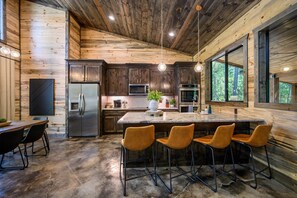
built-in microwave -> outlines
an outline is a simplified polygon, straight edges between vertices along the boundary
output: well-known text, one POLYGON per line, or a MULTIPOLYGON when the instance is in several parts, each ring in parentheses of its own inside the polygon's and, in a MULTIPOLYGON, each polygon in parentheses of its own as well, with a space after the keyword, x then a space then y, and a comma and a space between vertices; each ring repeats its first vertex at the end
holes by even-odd
POLYGON ((196 103, 200 103, 200 89, 199 85, 180 85, 179 88, 179 104, 184 105, 189 104, 190 106, 193 102, 196 103))
POLYGON ((147 84, 129 84, 129 95, 147 95, 149 87, 149 85, 147 84))

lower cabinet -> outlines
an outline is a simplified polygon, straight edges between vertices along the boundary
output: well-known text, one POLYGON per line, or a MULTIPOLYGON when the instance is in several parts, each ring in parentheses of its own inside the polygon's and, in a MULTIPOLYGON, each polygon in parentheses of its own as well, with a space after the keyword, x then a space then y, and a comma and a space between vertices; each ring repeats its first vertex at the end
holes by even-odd
MULTIPOLYGON (((117 124, 118 120, 127 113, 127 112, 132 111, 144 112, 146 110, 132 110, 126 109, 128 110, 103 110, 103 135, 114 133, 122 133, 123 131, 123 127, 121 124, 117 124)), ((178 112, 178 109, 162 109, 162 111, 167 112, 178 112)))
POLYGON ((114 133, 119 133, 123 132, 123 127, 121 124, 117 124, 117 121, 124 115, 129 111, 117 110, 104 110, 103 113, 103 134, 114 133))

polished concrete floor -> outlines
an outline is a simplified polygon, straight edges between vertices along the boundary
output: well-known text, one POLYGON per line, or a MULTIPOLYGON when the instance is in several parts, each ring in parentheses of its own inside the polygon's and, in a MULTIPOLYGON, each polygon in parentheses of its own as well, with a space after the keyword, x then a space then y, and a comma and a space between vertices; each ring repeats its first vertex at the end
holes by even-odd
MULTIPOLYGON (((59 138, 50 138, 51 146, 51 150, 49 156, 35 156, 29 158, 29 167, 24 170, 6 171, 0 171, 0 197, 59 197, 63 198, 74 197, 82 197, 86 198, 91 197, 101 197, 105 198, 122 197, 122 187, 119 178, 120 135, 112 135, 99 138, 73 138, 69 139, 59 138)), ((127 186, 127 191, 128 197, 229 197, 282 197, 286 198, 291 197, 297 197, 295 193, 274 180, 263 179, 259 179, 259 186, 256 190, 245 184, 239 181, 227 187, 220 187, 217 193, 215 193, 201 183, 190 183, 182 177, 175 179, 173 183, 174 189, 173 194, 169 194, 159 181, 158 186, 154 186, 149 177, 144 177, 137 180, 128 181, 127 186)), ((10 154, 5 158, 4 165, 8 165, 15 160, 20 160, 18 153, 14 155, 10 154)), ((201 172, 207 172, 203 168, 201 172)), ((219 180, 219 186, 223 181, 219 180)))

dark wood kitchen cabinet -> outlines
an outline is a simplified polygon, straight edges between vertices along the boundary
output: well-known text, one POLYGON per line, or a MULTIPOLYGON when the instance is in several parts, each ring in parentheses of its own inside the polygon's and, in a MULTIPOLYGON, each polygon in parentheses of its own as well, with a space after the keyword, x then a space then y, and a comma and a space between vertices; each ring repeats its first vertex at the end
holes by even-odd
POLYGON ((107 95, 112 96, 127 96, 128 94, 128 68, 123 66, 124 67, 109 67, 106 71, 107 95))
POLYGON ((150 82, 150 89, 152 90, 156 90, 160 91, 165 95, 169 96, 174 95, 175 91, 175 87, 176 85, 175 80, 174 69, 170 67, 169 69, 167 65, 167 70, 162 72, 158 71, 160 70, 154 69, 150 70, 151 81, 150 82))
POLYGON ((83 82, 89 82, 94 83, 98 82, 99 83, 103 81, 102 78, 103 66, 104 68, 105 62, 103 61, 98 60, 94 61, 90 60, 91 61, 85 60, 70 60, 68 61, 69 67, 69 81, 70 83, 83 82))
POLYGON ((148 68, 129 68, 129 84, 149 84, 150 81, 149 74, 150 73, 148 68))
POLYGON ((174 64, 177 70, 177 74, 178 84, 200 84, 200 78, 201 73, 199 71, 198 73, 194 71, 194 66, 195 66, 197 62, 177 62, 174 64))
POLYGON ((129 111, 121 110, 104 110, 103 113, 103 132, 104 134, 113 133, 122 133, 123 131, 123 127, 121 124, 117 124, 117 121, 129 111))

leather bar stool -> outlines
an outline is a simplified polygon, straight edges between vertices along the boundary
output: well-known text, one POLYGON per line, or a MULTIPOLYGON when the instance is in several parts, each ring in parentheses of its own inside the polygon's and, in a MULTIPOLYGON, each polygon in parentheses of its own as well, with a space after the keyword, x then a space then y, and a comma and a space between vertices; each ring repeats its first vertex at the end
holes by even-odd
POLYGON ((169 177, 169 187, 157 172, 156 170, 156 174, 158 178, 159 178, 169 192, 170 193, 172 193, 172 179, 173 179, 182 175, 183 175, 187 176, 189 179, 193 179, 188 176, 186 174, 190 173, 194 173, 192 168, 194 164, 193 158, 192 139, 193 141, 194 131, 194 124, 190 124, 192 125, 184 126, 174 126, 172 127, 170 132, 169 137, 159 138, 156 141, 167 149, 168 153, 169 177), (191 169, 190 171, 186 171, 181 168, 177 166, 178 170, 179 173, 180 171, 180 174, 173 177, 172 178, 171 159, 171 154, 172 150, 180 150, 188 148, 190 145, 191 153, 191 169))
POLYGON ((126 182, 130 180, 149 175, 151 176, 155 184, 156 185, 155 167, 154 150, 153 148, 152 150, 152 155, 154 170, 153 172, 150 172, 147 167, 146 163, 147 159, 146 154, 146 150, 154 145, 155 139, 155 129, 154 125, 148 125, 150 126, 140 127, 129 127, 126 129, 124 139, 122 139, 121 144, 120 168, 120 179, 123 186, 123 195, 126 196, 126 182), (142 175, 128 178, 127 175, 127 155, 129 151, 144 151, 145 153, 145 160, 144 158, 146 173, 142 175), (124 178, 122 178, 122 164, 123 166, 123 174, 124 178))
POLYGON ((271 123, 267 125, 258 125, 255 129, 251 135, 247 134, 237 134, 232 137, 232 140, 235 142, 245 146, 249 148, 250 152, 249 156, 251 160, 252 164, 252 168, 239 164, 240 165, 247 168, 253 172, 253 179, 255 183, 254 185, 250 184, 251 187, 256 188, 257 188, 257 183, 256 174, 260 174, 265 177, 271 179, 271 171, 269 159, 267 150, 266 146, 268 141, 270 132, 271 132, 272 127, 271 123), (264 147, 266 155, 267 165, 263 170, 257 171, 255 167, 254 158, 253 148, 258 148, 260 147, 264 147), (262 173, 267 169, 269 170, 269 175, 266 175, 262 173))
MULTIPOLYGON (((235 123, 234 123, 230 125, 224 125, 217 127, 216 131, 215 131, 214 135, 208 135, 206 136, 193 139, 193 141, 202 145, 210 149, 212 158, 212 164, 213 174, 213 178, 215 183, 214 187, 209 184, 205 181, 197 174, 195 176, 196 178, 215 192, 217 192, 217 179, 216 170, 217 172, 215 161, 214 149, 225 150, 224 166, 223 167, 224 169, 227 152, 229 149, 230 151, 234 174, 235 176, 235 168, 233 154, 232 150, 230 145, 235 126, 235 123)), ((198 173, 198 169, 197 171, 195 173, 198 173)), ((235 179, 236 181, 236 175, 235 177, 234 175, 235 179)))

